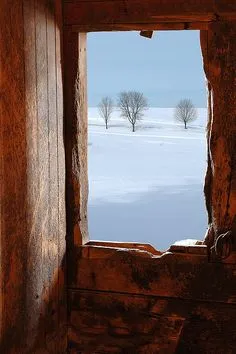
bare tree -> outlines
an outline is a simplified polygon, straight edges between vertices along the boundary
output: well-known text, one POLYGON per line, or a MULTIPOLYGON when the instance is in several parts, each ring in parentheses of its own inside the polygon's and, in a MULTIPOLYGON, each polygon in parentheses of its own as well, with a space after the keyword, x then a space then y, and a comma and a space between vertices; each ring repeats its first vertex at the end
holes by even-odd
POLYGON ((121 112, 121 116, 122 116, 128 120, 132 126, 132 131, 135 132, 135 126, 137 121, 142 119, 144 111, 148 108, 148 104, 147 100, 142 93, 135 91, 127 91, 129 92, 124 91, 119 94, 118 99, 118 106, 121 112))
POLYGON ((175 109, 175 119, 180 122, 183 122, 184 124, 186 130, 187 128, 187 123, 194 121, 197 117, 197 111, 192 102, 190 99, 181 99, 175 109))
POLYGON ((113 101, 110 97, 107 96, 102 98, 98 106, 99 113, 102 118, 104 119, 105 123, 106 129, 108 129, 108 122, 110 119, 111 115, 114 110, 114 106, 113 101))

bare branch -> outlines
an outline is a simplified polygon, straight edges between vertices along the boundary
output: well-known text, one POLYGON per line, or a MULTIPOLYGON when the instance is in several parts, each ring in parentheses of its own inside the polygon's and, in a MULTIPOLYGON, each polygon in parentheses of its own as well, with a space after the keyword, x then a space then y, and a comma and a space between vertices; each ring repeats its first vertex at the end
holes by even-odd
POLYGON ((118 101, 118 108, 119 106, 121 112, 121 116, 127 119, 131 124, 133 129, 133 133, 135 130, 135 126, 137 121, 142 119, 145 110, 148 108, 148 104, 147 100, 143 94, 139 92, 135 91, 124 91, 119 94, 118 101))
POLYGON ((108 122, 110 119, 111 115, 114 110, 114 106, 113 101, 110 97, 106 96, 107 97, 103 97, 98 106, 99 113, 102 118, 104 119, 106 127, 107 130, 108 128, 108 122))
POLYGON ((187 128, 187 123, 194 121, 197 117, 197 111, 190 99, 182 99, 178 104, 175 109, 175 117, 176 121, 183 122, 185 127, 186 130, 187 128))

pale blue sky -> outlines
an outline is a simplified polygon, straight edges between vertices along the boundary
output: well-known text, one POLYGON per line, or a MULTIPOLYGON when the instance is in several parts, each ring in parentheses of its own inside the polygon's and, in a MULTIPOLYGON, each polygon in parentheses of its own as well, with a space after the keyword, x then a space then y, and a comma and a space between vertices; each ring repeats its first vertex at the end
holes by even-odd
POLYGON ((116 99, 118 93, 123 90, 137 90, 143 92, 148 99, 150 106, 161 107, 174 107, 179 100, 183 98, 190 98, 197 107, 206 107, 206 98, 205 79, 202 67, 202 59, 199 40, 199 31, 159 31, 154 33, 152 40, 141 37, 138 32, 89 33, 88 38, 88 92, 89 106, 96 106, 103 95, 108 95, 116 99))

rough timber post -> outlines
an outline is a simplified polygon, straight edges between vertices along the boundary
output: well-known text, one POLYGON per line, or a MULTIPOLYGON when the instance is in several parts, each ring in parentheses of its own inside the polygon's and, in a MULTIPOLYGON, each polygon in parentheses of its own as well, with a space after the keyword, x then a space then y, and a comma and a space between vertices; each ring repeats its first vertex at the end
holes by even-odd
POLYGON ((209 227, 205 241, 214 254, 221 258, 227 257, 235 246, 236 228, 236 69, 236 21, 210 23, 208 31, 201 31, 201 42, 204 64, 204 68, 208 82, 209 94, 209 105, 208 142, 208 168, 205 183, 205 196, 208 213, 209 227))
POLYGON ((66 190, 67 212, 67 242, 68 250, 72 249, 75 245, 80 245, 84 243, 88 240, 87 220, 87 204, 88 188, 87 165, 87 88, 86 86, 87 82, 86 77, 87 73, 86 62, 86 33, 80 33, 72 32, 69 27, 64 30, 64 95, 65 117, 65 140, 66 162, 66 190))

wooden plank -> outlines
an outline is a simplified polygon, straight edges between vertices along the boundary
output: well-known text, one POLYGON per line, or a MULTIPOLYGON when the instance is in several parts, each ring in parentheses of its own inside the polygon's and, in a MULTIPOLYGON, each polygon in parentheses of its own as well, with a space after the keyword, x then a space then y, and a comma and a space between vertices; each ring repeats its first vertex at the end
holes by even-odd
POLYGON ((175 353, 200 352, 204 353, 217 352, 234 352, 236 344, 234 330, 236 318, 236 305, 193 301, 170 298, 164 298, 152 296, 142 296, 138 294, 131 295, 118 293, 77 290, 69 291, 69 352, 105 352, 120 353, 122 349, 128 352, 149 353, 175 353))
POLYGON ((0 110, 0 192, 1 215, 0 256, 1 261, 0 290, 1 329, 0 336, 0 353, 13 353, 16 348, 21 348, 23 341, 22 336, 25 332, 25 317, 27 264, 26 259, 28 239, 28 226, 26 202, 27 198, 27 159, 26 142, 27 136, 25 116, 25 95, 24 72, 24 29, 22 1, 18 0, 13 2, 2 0, 0 4, 0 83, 1 87, 0 110))
MULTIPOLYGON (((69 299, 69 314, 73 311, 93 310, 95 307, 100 313, 104 312, 98 308, 103 307, 103 311, 107 305, 116 308, 117 312, 122 312, 126 317, 125 308, 117 306, 116 300, 119 299, 119 302, 124 304, 124 307, 134 310, 137 309, 141 313, 148 312, 154 315, 162 315, 171 317, 176 316, 180 318, 185 318, 202 309, 202 316, 206 318, 209 314, 203 310, 208 309, 210 313, 218 314, 223 320, 227 318, 226 311, 235 312, 236 308, 235 304, 204 301, 200 301, 196 299, 184 299, 151 295, 133 294, 132 295, 124 293, 104 291, 94 290, 74 289, 70 289, 68 293, 69 299)), ((107 311, 107 315, 113 316, 114 312, 107 311)))
POLYGON ((207 255, 203 255, 183 253, 173 253, 169 252, 165 253, 161 256, 154 256, 147 252, 137 250, 106 248, 94 246, 79 247, 72 260, 75 266, 68 280, 70 288, 75 288, 129 293, 130 294, 140 294, 190 299, 236 303, 236 290, 233 285, 236 279, 236 267, 234 263, 230 265, 217 263, 209 263, 207 255))
POLYGON ((190 4, 182 0, 177 3, 173 0, 170 5, 160 4, 160 1, 156 1, 152 0, 148 1, 137 1, 139 0, 125 2, 121 1, 115 1, 115 7, 113 1, 109 0, 108 1, 94 2, 74 2, 64 4, 64 25, 91 25, 91 28, 99 24, 113 25, 116 30, 116 25, 125 23, 130 24, 138 23, 143 24, 163 22, 183 22, 206 21, 210 21, 214 19, 213 7, 203 1, 198 2, 194 1, 190 4))
POLYGON ((82 33, 78 34, 74 33, 69 30, 64 30, 64 94, 65 116, 65 140, 66 162, 66 184, 67 216, 67 232, 68 250, 73 249, 74 245, 81 245, 88 241, 87 210, 88 187, 87 164, 87 81, 86 77, 87 73, 86 68, 86 34, 82 33))
MULTIPOLYGON (((60 263, 60 295, 58 287, 58 245, 60 237, 60 262, 63 262, 65 254, 65 207, 64 196, 65 184, 63 177, 65 170, 63 147, 62 79, 60 51, 56 61, 55 53, 56 47, 55 42, 56 38, 54 12, 55 4, 50 1, 18 0, 13 3, 6 1, 0 2, 1 30, 0 52, 1 64, 0 68, 1 100, 0 154, 1 200, 1 233, 0 244, 1 262, 0 295, 1 329, 0 352, 9 354, 22 353, 65 352, 65 338, 66 330, 64 280, 62 266, 60 263), (57 161, 60 161, 60 173, 62 177, 59 188, 57 161), (59 144, 62 152, 61 157, 57 158, 59 144), (57 127, 57 117, 60 117, 60 128, 57 127), (60 298, 60 319, 58 318, 60 298), (60 205, 60 218, 57 211, 60 205), (60 86, 60 95, 56 97, 60 86)), ((61 38, 57 37, 57 47, 61 46, 61 38)))
POLYGON ((141 30, 150 31, 157 31, 161 30, 165 31, 172 30, 207 30, 209 22, 173 22, 151 23, 136 23, 132 24, 128 23, 116 24, 117 25, 111 24, 96 24, 90 25, 92 24, 71 25, 72 31, 79 32, 84 31, 88 32, 111 31, 143 31, 141 30))
POLYGON ((58 169, 57 148, 58 144, 57 133, 57 101, 56 73, 55 26, 55 7, 56 5, 55 0, 50 2, 52 4, 46 6, 46 31, 47 71, 47 85, 48 107, 48 134, 47 138, 48 144, 49 163, 48 167, 49 179, 48 202, 49 206, 49 231, 47 235, 46 246, 47 251, 45 265, 45 287, 49 293, 50 298, 47 302, 47 308, 45 328, 46 343, 47 347, 50 352, 59 352, 61 349, 61 344, 59 340, 55 340, 55 333, 57 333, 59 328, 58 278, 58 221, 58 169))
POLYGON ((69 329, 68 334, 69 340, 68 347, 69 353, 73 353, 73 350, 84 352, 104 352, 119 353, 123 351, 129 352, 148 353, 154 353, 160 350, 165 351, 168 347, 169 353, 174 353, 183 324, 183 318, 177 315, 173 316, 168 316, 160 314, 157 309, 158 305, 155 299, 140 297, 133 297, 116 294, 105 293, 107 294, 83 292, 70 292, 69 295, 71 307, 69 311, 69 329))
MULTIPOLYGON (((129 0, 125 1, 117 0, 91 0, 83 1, 76 0, 68 2, 64 2, 64 24, 69 25, 84 25, 87 29, 90 25, 92 31, 96 26, 109 25, 113 26, 113 30, 117 30, 116 25, 129 24, 144 24, 166 22, 191 22, 214 21, 221 17, 236 18, 236 7, 235 2, 226 3, 222 1, 219 3, 213 0, 206 1, 202 0, 197 1, 193 0, 187 2, 184 0, 170 0, 166 1, 160 0, 151 0, 147 1, 137 0, 129 0)), ((105 26, 102 27, 106 30, 105 26)))
POLYGON ((86 245, 91 246, 111 247, 117 248, 121 248, 130 249, 130 248, 143 250, 156 255, 161 255, 162 253, 149 244, 138 243, 130 242, 118 242, 112 241, 114 242, 104 241, 97 241, 91 240, 87 242, 86 245))
POLYGON ((41 226, 38 218, 39 186, 38 146, 38 126, 37 103, 37 83, 36 60, 36 53, 35 12, 34 1, 24 2, 24 17, 25 21, 24 28, 25 54, 25 69, 26 116, 27 138, 27 153, 28 159, 27 163, 28 183, 28 223, 31 227, 29 237, 30 246, 27 253, 27 289, 26 294, 27 302, 26 319, 27 334, 28 332, 27 345, 29 348, 33 347, 37 336, 38 322, 41 311, 41 299, 39 295, 42 293, 42 280, 43 275, 42 270, 42 249, 41 238, 39 238, 39 234, 41 226))
MULTIPOLYGON (((50 232, 50 199, 49 190, 50 186, 49 177, 49 144, 48 140, 49 128, 48 119, 49 121, 48 104, 48 79, 47 75, 48 71, 47 54, 47 34, 46 11, 46 0, 36 0, 36 29, 36 61, 37 83, 37 104, 38 126, 38 155, 39 177, 39 182, 38 191, 39 195, 37 215, 39 223, 38 237, 39 241, 38 253, 41 253, 42 275, 38 281, 41 282, 41 291, 39 295, 41 300, 41 320, 43 323, 47 315, 48 287, 49 286, 47 273, 48 261, 48 239, 50 232)), ((41 340, 41 347, 45 348, 47 340, 46 335, 46 328, 44 328, 39 331, 38 336, 41 340)), ((35 346, 35 347, 39 346, 39 341, 35 346)))
MULTIPOLYGON (((45 0, 44 2, 38 2, 38 7, 36 13, 36 19, 38 19, 38 27, 36 27, 37 71, 38 112, 39 146, 39 158, 40 180, 39 186, 40 200, 39 207, 40 229, 42 240, 42 255, 43 273, 42 275, 43 287, 41 295, 41 325, 38 329, 38 337, 34 347, 34 351, 46 350, 53 353, 65 351, 66 339, 65 315, 66 307, 64 289, 64 272, 59 261, 63 262, 65 255, 65 201, 64 197, 65 181, 61 179, 59 184, 58 174, 62 172, 62 178, 65 174, 64 153, 59 158, 58 153, 58 145, 63 150, 63 137, 62 126, 63 122, 62 101, 58 102, 58 84, 61 91, 62 87, 61 57, 56 58, 56 29, 59 25, 56 20, 55 8, 58 3, 45 0), (60 124, 60 135, 58 135, 59 129, 58 124, 60 124), (61 170, 59 172, 59 160, 61 170), (60 243, 60 255, 59 252, 59 241, 60 243), (63 214, 59 214, 59 209, 63 214)), ((62 45, 60 37, 57 44, 62 45)), ((57 16, 60 15, 58 11, 57 16)))
POLYGON ((63 46, 62 15, 62 4, 61 0, 56 0, 55 15, 55 49, 56 59, 56 88, 57 122, 57 154, 58 176, 58 254, 58 296, 59 326, 57 334, 58 335, 57 339, 61 352, 66 352, 67 344, 67 329, 65 325, 67 322, 67 296, 65 286, 66 264, 66 222, 65 199, 66 201, 65 192, 65 162, 64 139, 64 125, 63 98, 62 75, 62 50, 63 46))

